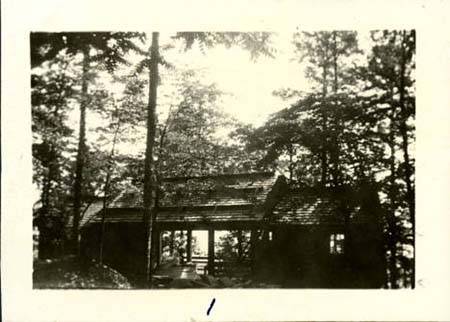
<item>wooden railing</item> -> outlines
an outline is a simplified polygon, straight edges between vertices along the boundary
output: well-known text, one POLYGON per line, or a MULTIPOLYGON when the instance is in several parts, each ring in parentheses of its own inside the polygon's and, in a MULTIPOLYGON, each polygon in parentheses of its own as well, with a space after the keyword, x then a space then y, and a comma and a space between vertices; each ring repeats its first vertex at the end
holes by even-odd
MULTIPOLYGON (((208 257, 206 256, 191 256, 191 262, 196 265, 196 270, 197 274, 208 274, 208 257)), ((224 274, 225 270, 228 265, 232 265, 232 262, 222 260, 222 259, 215 258, 214 263, 214 275, 219 276, 224 274)), ((183 255, 182 259, 183 263, 187 263, 187 257, 183 255)), ((247 265, 250 265, 250 262, 248 261, 247 265)))

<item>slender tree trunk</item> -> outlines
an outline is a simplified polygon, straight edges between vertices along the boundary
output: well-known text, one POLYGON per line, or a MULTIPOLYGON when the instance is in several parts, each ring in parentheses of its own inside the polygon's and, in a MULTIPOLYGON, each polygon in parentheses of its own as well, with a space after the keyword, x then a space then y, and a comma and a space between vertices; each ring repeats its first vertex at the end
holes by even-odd
MULTIPOLYGON (((51 171, 51 162, 47 162, 47 171, 43 175, 43 187, 41 197, 42 206, 40 210, 40 216, 46 217, 50 211, 50 193, 51 171)), ((45 236, 48 234, 42 233, 42 229, 39 238, 39 258, 43 259, 52 257, 51 251, 51 247, 49 241, 49 237, 45 236)))
POLYGON ((402 47, 402 51, 401 66, 400 65, 401 70, 399 90, 400 98, 401 118, 401 122, 400 129, 402 137, 402 148, 404 157, 405 167, 405 180, 407 188, 408 202, 410 210, 411 222, 414 223, 414 193, 411 179, 412 173, 410 165, 410 158, 408 149, 409 143, 408 145, 407 120, 407 113, 405 103, 405 77, 406 63, 404 43, 405 41, 405 31, 403 31, 402 47))
MULTIPOLYGON (((398 275, 396 263, 397 264, 396 243, 398 236, 396 227, 395 210, 396 205, 395 204, 395 157, 391 156, 390 161, 390 173, 391 171, 390 180, 390 197, 391 208, 388 214, 387 223, 388 221, 388 240, 387 242, 390 253, 389 261, 390 283, 392 288, 397 289, 398 275)), ((393 154, 395 150, 393 143, 391 141, 390 145, 391 149, 391 153, 393 154)))
POLYGON ((414 190, 411 179, 412 175, 408 145, 407 118, 408 117, 405 104, 405 83, 406 63, 405 42, 406 32, 402 31, 401 51, 400 82, 399 89, 400 99, 401 117, 400 130, 402 138, 402 147, 405 166, 405 180, 407 192, 407 199, 412 227, 412 233, 414 254, 412 276, 412 287, 415 287, 415 213, 415 203, 414 190))
POLYGON ((50 206, 49 198, 50 192, 51 172, 51 165, 49 161, 48 165, 47 170, 43 178, 43 188, 41 196, 42 206, 43 211, 46 215, 48 213, 50 206))
POLYGON ((161 168, 161 161, 163 158, 163 151, 168 124, 166 124, 166 125, 162 130, 160 136, 160 140, 157 155, 157 162, 155 166, 156 188, 155 204, 157 208, 158 207, 161 194, 162 185, 161 168))
MULTIPOLYGON (((353 237, 351 225, 351 211, 348 206, 347 201, 346 195, 342 195, 341 199, 344 221, 344 250, 345 268, 350 271, 351 275, 354 271, 354 257, 353 255, 355 251, 352 249, 353 241, 353 237)), ((346 283, 352 283, 352 280, 347 280, 346 283)))
POLYGON ((73 206, 74 210, 73 214, 72 233, 72 248, 75 254, 78 256, 80 255, 79 235, 79 226, 82 203, 82 193, 83 171, 85 162, 86 144, 86 110, 88 103, 88 88, 89 56, 89 47, 85 46, 83 50, 82 84, 81 89, 80 116, 80 125, 79 132, 78 149, 76 161, 74 188, 74 201, 73 206))
MULTIPOLYGON (((48 170, 46 174, 43 178, 43 190, 41 196, 42 204, 42 208, 45 209, 45 213, 47 214, 50 212, 51 204, 50 198, 51 200, 52 183, 57 179, 58 173, 58 161, 57 152, 55 147, 56 143, 50 139, 45 139, 44 144, 50 148, 46 157, 48 157, 47 170, 48 170)), ((63 94, 59 93, 59 97, 58 105, 57 103, 53 112, 53 116, 56 120, 59 116, 59 104, 64 104, 64 99, 63 94)))
POLYGON ((293 161, 294 155, 293 147, 288 149, 289 159, 289 167, 288 165, 289 172, 289 182, 292 183, 294 177, 294 173, 295 165, 293 161))
MULTIPOLYGON (((56 149, 54 145, 50 143, 50 148, 49 155, 50 159, 48 164, 48 168, 47 179, 45 190, 46 190, 45 195, 45 214, 51 216, 50 219, 54 214, 54 201, 52 202, 53 183, 55 182, 57 173, 57 162, 58 162, 56 154, 56 149)), ((52 243, 48 249, 50 257, 55 257, 61 249, 57 249, 52 243)), ((55 236, 53 237, 59 238, 59 234, 57 237, 55 236)))
MULTIPOLYGON (((338 121, 336 117, 334 117, 334 133, 332 138, 333 142, 332 152, 333 172, 333 182, 334 186, 339 186, 339 138, 338 140, 339 132, 338 128, 339 126, 338 121)), ((336 31, 333 31, 332 35, 333 39, 333 60, 334 80, 333 85, 334 93, 336 97, 334 104, 334 108, 337 109, 338 107, 337 97, 338 91, 338 65, 337 36, 336 31)), ((334 115, 338 115, 336 110, 334 115)))
MULTIPOLYGON (((169 126, 170 120, 170 109, 169 111, 169 117, 164 127, 161 131, 160 135, 160 139, 157 152, 157 161, 154 167, 154 174, 155 182, 154 187, 155 191, 154 204, 153 210, 151 215, 153 218, 153 223, 156 219, 156 218, 160 204, 160 200, 162 191, 162 181, 163 179, 161 175, 161 161, 164 157, 163 152, 165 141, 166 134, 169 126)), ((152 231, 150 237, 153 241, 149 247, 149 251, 151 252, 152 256, 157 258, 156 263, 158 266, 161 261, 161 249, 160 251, 161 236, 160 235, 164 232, 158 232, 157 238, 153 238, 155 237, 152 231), (151 246, 156 242, 158 243, 158 249, 154 249, 155 247, 151 246)), ((174 246, 174 231, 172 231, 170 243, 169 247, 170 249, 170 255, 173 256, 174 246)), ((155 122, 155 137, 156 135, 156 120, 155 122)), ((155 229, 153 228, 154 224, 152 226, 153 232, 155 229)), ((150 265, 153 267, 153 264, 150 265)))
POLYGON ((112 163, 113 158, 115 153, 115 149, 117 141, 120 128, 120 120, 117 121, 117 126, 115 130, 113 138, 112 145, 109 157, 107 161, 107 173, 104 186, 103 193, 103 200, 101 230, 100 242, 99 263, 103 263, 104 240, 106 224, 106 219, 107 205, 109 194, 110 182, 113 168, 112 163))
POLYGON ((332 36, 333 34, 333 58, 334 78, 334 93, 337 94, 338 90, 338 66, 337 62, 338 58, 337 41, 337 35, 336 31, 333 31, 332 36))
POLYGON ((328 124, 326 112, 325 102, 327 95, 327 68, 324 62, 322 73, 322 85, 323 105, 324 103, 323 110, 322 129, 324 137, 324 142, 320 152, 321 168, 321 183, 324 187, 327 183, 328 171, 327 141, 327 135, 325 135, 325 131, 327 131, 327 126, 328 124))
MULTIPOLYGON (((49 212, 51 205, 51 193, 53 189, 52 184, 54 182, 58 179, 59 175, 58 156, 57 150, 54 142, 49 142, 50 150, 49 148, 50 155, 50 159, 48 165, 48 182, 46 198, 47 198, 46 202, 49 212)), ((59 106, 57 105, 54 110, 53 115, 55 119, 59 117, 59 106)), ((60 99, 63 100, 62 94, 59 95, 60 99)))
POLYGON ((397 289, 398 286, 397 254, 397 243, 398 235, 396 225, 396 220, 395 215, 397 195, 395 187, 396 170, 395 157, 395 104, 393 94, 394 89, 392 88, 390 92, 392 109, 390 117, 389 145, 391 154, 389 159, 390 177, 389 198, 391 207, 389 211, 387 220, 388 226, 388 236, 387 245, 390 252, 389 263, 390 280, 391 288, 397 289))
POLYGON ((158 79, 159 47, 159 32, 152 32, 152 42, 150 50, 151 56, 149 70, 149 96, 147 122, 147 136, 145 160, 144 187, 143 197, 144 209, 143 219, 145 252, 145 276, 144 280, 147 287, 151 287, 152 272, 154 261, 152 235, 154 228, 153 200, 154 191, 153 186, 153 153, 156 131, 156 116, 157 94, 158 79))

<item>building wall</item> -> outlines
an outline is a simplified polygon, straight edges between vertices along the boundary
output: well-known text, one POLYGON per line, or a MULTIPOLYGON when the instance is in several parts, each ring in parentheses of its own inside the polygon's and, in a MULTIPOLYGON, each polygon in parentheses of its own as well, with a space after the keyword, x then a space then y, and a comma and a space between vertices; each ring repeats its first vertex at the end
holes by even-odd
POLYGON ((383 243, 381 231, 375 226, 371 225, 356 224, 351 226, 351 238, 349 246, 349 252, 351 253, 353 282, 357 287, 366 288, 380 288, 384 286, 386 273, 383 243))
MULTIPOLYGON (((263 234, 258 242, 255 250, 254 273, 254 278, 267 283, 271 283, 290 288, 377 288, 382 287, 384 280, 383 251, 381 241, 373 227, 366 225, 352 225, 350 231, 345 232, 343 227, 295 226, 290 226, 272 228, 272 234, 263 234), (330 254, 330 234, 345 233, 344 254, 330 254)), ((142 262, 142 229, 140 224, 124 223, 106 224, 105 230, 103 258, 105 264, 120 272, 132 282, 137 282, 141 271, 144 266, 142 262)), ((82 252, 87 257, 99 260, 101 228, 101 224, 94 224, 82 230, 82 252)))
POLYGON ((266 242, 266 256, 264 260, 259 256, 257 266, 270 267, 270 270, 260 271, 261 279, 269 278, 283 287, 297 288, 378 288, 382 287, 384 273, 380 258, 380 244, 368 237, 368 232, 360 227, 354 227, 351 232, 345 232, 343 228, 323 227, 285 227, 273 229, 272 240, 266 242), (343 254, 331 254, 330 249, 330 234, 345 233, 344 250, 343 254))
MULTIPOLYGON (((129 279, 132 283, 138 281, 140 272, 144 266, 142 262, 143 254, 142 249, 144 245, 142 243, 142 225, 135 223, 110 223, 105 225, 103 256, 103 263, 118 271, 129 279)), ((101 224, 93 224, 82 230, 81 239, 81 246, 82 254, 87 257, 98 261, 100 256, 100 248, 101 224)))

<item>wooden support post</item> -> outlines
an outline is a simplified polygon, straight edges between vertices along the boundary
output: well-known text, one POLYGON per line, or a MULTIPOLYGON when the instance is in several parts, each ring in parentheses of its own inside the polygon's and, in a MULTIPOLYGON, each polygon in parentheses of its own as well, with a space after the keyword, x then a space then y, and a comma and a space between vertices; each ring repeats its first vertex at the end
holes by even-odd
POLYGON ((262 236, 262 240, 266 243, 269 242, 270 239, 269 238, 270 233, 269 230, 263 230, 262 236))
POLYGON ((187 237, 186 254, 187 262, 191 262, 192 260, 192 230, 188 230, 187 233, 187 237))
POLYGON ((182 230, 180 230, 180 246, 178 250, 180 258, 181 264, 184 264, 184 255, 185 257, 184 250, 184 231, 182 230))
POLYGON ((176 231, 172 230, 170 235, 169 248, 170 256, 173 256, 174 255, 175 241, 175 232, 176 231))
POLYGON ((208 232, 208 273, 209 275, 213 275, 215 274, 214 269, 215 263, 214 244, 214 231, 213 229, 209 229, 208 232))
POLYGON ((238 230, 237 233, 237 245, 238 261, 242 261, 243 259, 243 248, 242 244, 243 240, 243 234, 241 230, 238 230))
POLYGON ((161 241, 162 236, 162 232, 158 230, 156 230, 155 242, 156 262, 155 260, 156 266, 160 265, 161 261, 162 249, 162 239, 161 241))
POLYGON ((250 241, 250 258, 251 270, 252 274, 255 274, 256 272, 256 253, 257 235, 257 230, 253 229, 251 230, 250 241))

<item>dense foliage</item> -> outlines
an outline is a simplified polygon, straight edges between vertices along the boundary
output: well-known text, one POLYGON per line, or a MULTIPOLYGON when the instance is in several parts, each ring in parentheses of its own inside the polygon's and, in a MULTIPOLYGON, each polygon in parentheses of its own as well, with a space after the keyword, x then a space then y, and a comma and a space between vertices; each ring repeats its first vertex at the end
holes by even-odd
POLYGON ((264 151, 266 155, 259 162, 276 168, 287 174, 292 185, 357 186, 365 182, 374 182, 382 201, 386 251, 389 278, 385 284, 393 288, 413 285, 414 213, 414 158, 411 152, 414 144, 414 125, 415 105, 414 76, 415 36, 413 31, 377 31, 371 33, 372 50, 362 57, 355 32, 329 32, 300 33, 293 36, 300 62, 307 61, 306 75, 313 85, 310 92, 299 92, 295 89, 284 89, 277 91, 278 95, 295 100, 291 106, 275 114, 261 127, 249 134, 248 149, 264 151))
MULTIPOLYGON (((257 128, 240 122, 226 113, 222 103, 225 94, 216 84, 203 81, 200 71, 190 69, 166 58, 175 51, 182 54, 197 44, 207 56, 208 49, 217 46, 239 46, 249 52, 250 59, 278 56, 269 33, 179 33, 173 36, 169 45, 158 45, 158 33, 152 34, 153 44, 148 50, 140 49, 146 38, 142 33, 35 33, 31 35, 33 143, 33 179, 41 198, 35 205, 35 223, 41 231, 40 257, 54 257, 63 252, 68 233, 64 227, 72 226, 72 237, 77 236, 84 211, 93 202, 102 200, 105 208, 122 190, 131 188, 144 192, 147 208, 157 203, 163 189, 161 178, 247 172, 269 169, 285 174, 290 184, 333 187, 356 186, 373 181, 382 202, 388 279, 385 286, 394 288, 414 285, 414 203, 415 35, 413 31, 373 31, 366 40, 365 52, 358 46, 363 35, 348 31, 325 32, 296 32, 292 38, 293 58, 304 70, 311 87, 305 91, 294 88, 274 89, 274 93, 286 100, 285 108, 270 116, 265 124, 257 128)), ((247 236, 239 232, 232 232, 221 240, 220 258, 238 262, 245 260, 247 236), (236 244, 244 247, 236 252, 236 244)), ((174 248, 182 249, 184 235, 176 233, 164 235, 164 245, 175 243, 174 248)), ((146 228, 151 236, 151 216, 150 211, 146 228)))

